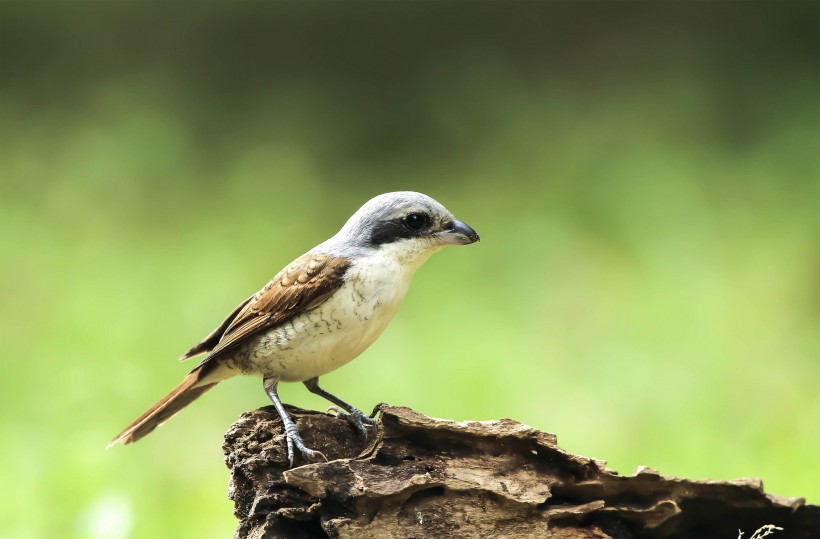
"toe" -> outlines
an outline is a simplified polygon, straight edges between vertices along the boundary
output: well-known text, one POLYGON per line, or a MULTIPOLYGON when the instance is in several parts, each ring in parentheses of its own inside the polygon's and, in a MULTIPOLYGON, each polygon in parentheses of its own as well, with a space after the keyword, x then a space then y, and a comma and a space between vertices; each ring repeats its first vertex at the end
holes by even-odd
POLYGON ((305 448, 302 452, 305 459, 312 462, 316 462, 320 461, 328 462, 327 458, 322 452, 305 448))

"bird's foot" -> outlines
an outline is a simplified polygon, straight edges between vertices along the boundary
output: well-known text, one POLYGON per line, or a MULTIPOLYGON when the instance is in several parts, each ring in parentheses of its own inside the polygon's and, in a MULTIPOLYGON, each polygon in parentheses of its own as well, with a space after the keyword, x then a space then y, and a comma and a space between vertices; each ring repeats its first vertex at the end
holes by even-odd
POLYGON ((351 409, 348 411, 336 406, 330 406, 326 412, 331 413, 337 417, 345 420, 356 428, 363 437, 367 438, 367 430, 365 424, 372 426, 376 424, 375 420, 367 416, 362 412, 356 408, 351 406, 351 409))
POLYGON ((327 462, 328 460, 324 454, 318 451, 310 449, 305 445, 294 424, 286 426, 285 433, 286 437, 288 458, 291 468, 293 468, 295 463, 295 453, 294 448, 298 450, 306 462, 316 462, 320 460, 327 462))

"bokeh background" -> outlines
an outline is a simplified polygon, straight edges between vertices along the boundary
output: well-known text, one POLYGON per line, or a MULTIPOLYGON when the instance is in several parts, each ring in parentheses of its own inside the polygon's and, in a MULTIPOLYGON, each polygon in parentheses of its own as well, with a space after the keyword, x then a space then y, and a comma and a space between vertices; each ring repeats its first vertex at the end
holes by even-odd
MULTIPOLYGON (((234 526, 220 437, 240 412, 267 404, 259 379, 231 379, 134 447, 103 449, 112 436, 180 380, 190 367, 174 360, 291 259, 331 235, 368 197, 394 189, 430 193, 481 233, 482 243, 437 254, 419 273, 404 306, 384 336, 356 362, 323 378, 324 387, 366 410, 381 400, 450 419, 514 418, 557 435, 566 450, 601 458, 626 475, 640 464, 683 477, 719 479, 759 476, 769 492, 820 502, 820 357, 820 3, 808 2, 325 2, 321 3, 100 1, 1 1, 0 333, 2 337, 0 538, 230 537, 234 526)), ((282 399, 298 406, 325 409, 301 385, 285 385, 282 399)))

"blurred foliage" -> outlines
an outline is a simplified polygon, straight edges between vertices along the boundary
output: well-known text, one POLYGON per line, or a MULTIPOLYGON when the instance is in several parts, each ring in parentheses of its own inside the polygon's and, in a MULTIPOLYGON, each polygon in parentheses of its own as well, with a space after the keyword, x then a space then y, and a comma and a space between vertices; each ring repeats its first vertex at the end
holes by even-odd
MULTIPOLYGON (((2 1, 1 42, 0 336, 2 340, 0 537, 227 537, 234 527, 220 452, 221 435, 241 411, 267 404, 259 379, 231 379, 139 445, 102 451, 111 437, 188 372, 173 360, 292 258, 332 234, 363 201, 383 191, 409 189, 429 193, 480 232, 482 243, 437 255, 420 271, 404 306, 384 336, 356 362, 323 378, 325 387, 365 409, 384 400, 440 417, 469 420, 511 417, 556 434, 568 450, 604 459, 625 474, 641 463, 670 474, 715 480, 759 475, 770 492, 820 501, 817 449, 820 445, 820 218, 819 5, 815 2, 479 2, 345 3, 2 1)), ((281 395, 292 404, 321 410, 327 405, 297 385, 285 385, 281 395)))

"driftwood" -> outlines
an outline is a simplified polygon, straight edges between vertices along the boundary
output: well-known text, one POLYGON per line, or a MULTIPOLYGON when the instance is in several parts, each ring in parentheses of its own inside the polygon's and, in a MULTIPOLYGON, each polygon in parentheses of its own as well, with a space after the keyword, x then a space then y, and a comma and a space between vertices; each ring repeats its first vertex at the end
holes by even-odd
POLYGON ((382 405, 379 425, 365 441, 347 422, 325 414, 289 408, 307 445, 324 453, 330 461, 301 465, 289 470, 281 422, 272 406, 244 413, 226 434, 224 449, 231 476, 228 494, 235 504, 236 538, 475 538, 659 538, 700 537, 737 539, 740 529, 746 539, 765 524, 780 527, 769 538, 820 538, 820 506, 805 505, 804 500, 766 495, 759 480, 699 481, 664 476, 644 467, 628 478, 606 468, 605 462, 569 454, 557 445, 556 437, 508 419, 489 422, 457 422, 430 418, 409 409, 382 405))

